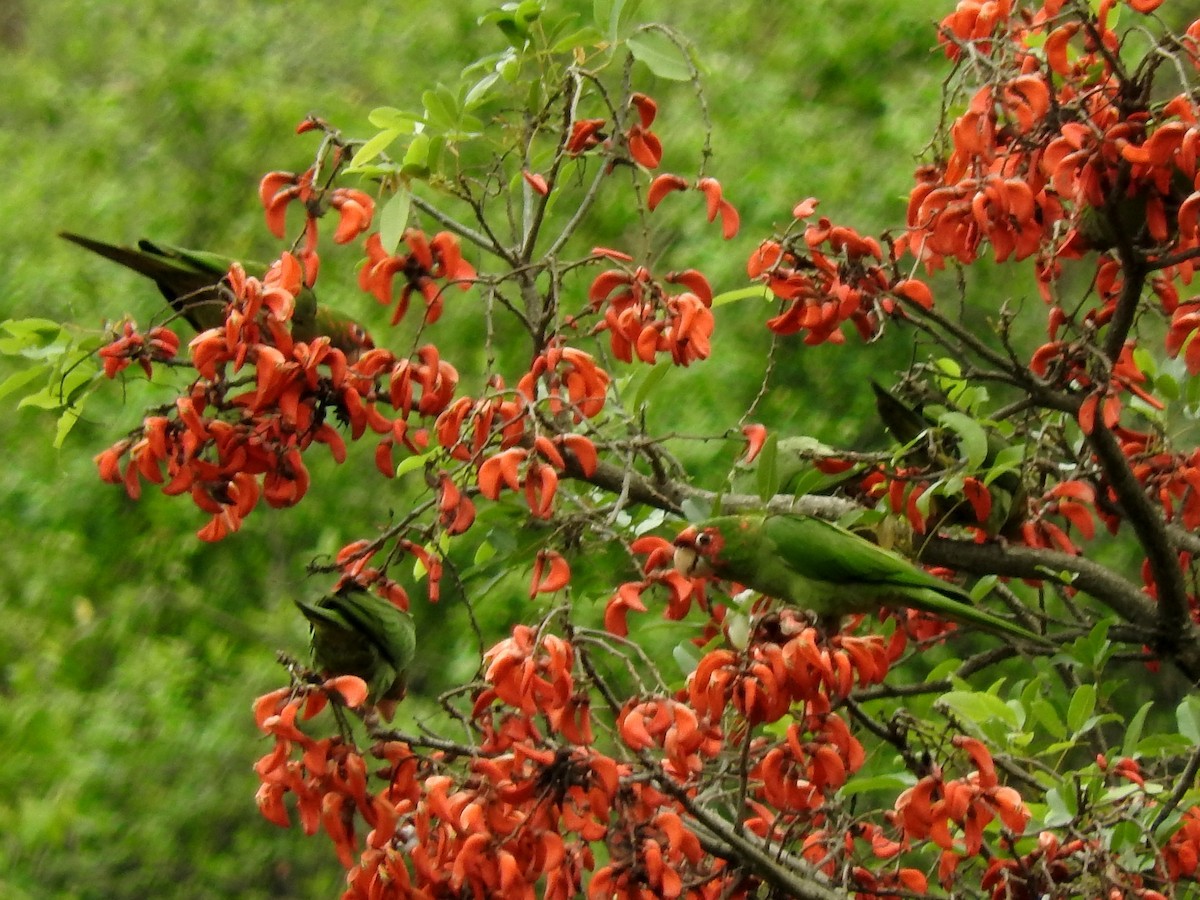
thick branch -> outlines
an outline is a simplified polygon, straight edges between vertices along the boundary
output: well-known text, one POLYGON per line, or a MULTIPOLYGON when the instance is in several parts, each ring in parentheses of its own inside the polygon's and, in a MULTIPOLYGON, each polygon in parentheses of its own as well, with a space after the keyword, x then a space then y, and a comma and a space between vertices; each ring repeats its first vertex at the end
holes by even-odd
MULTIPOLYGON (((1054 551, 999 543, 978 544, 935 537, 926 543, 920 556, 923 561, 978 575, 990 574, 1052 581, 1056 573, 1069 573, 1071 586, 1083 591, 1115 612, 1124 620, 1143 629, 1148 639, 1163 641, 1155 626, 1158 609, 1136 585, 1104 566, 1084 558, 1054 551)), ((1193 683, 1200 683, 1200 630, 1189 620, 1183 620, 1164 646, 1164 651, 1193 683)))
POLYGON ((1194 632, 1187 609, 1186 588, 1176 552, 1168 536, 1162 515, 1155 509, 1133 472, 1113 433, 1098 423, 1089 440, 1146 555, 1157 590, 1158 641, 1173 649, 1189 630, 1194 632))
POLYGON ((586 475, 575 458, 570 456, 563 474, 567 477, 584 481, 619 496, 624 496, 628 502, 652 507, 679 514, 683 511, 681 505, 684 498, 691 493, 680 484, 656 481, 630 468, 624 468, 605 461, 600 461, 592 475, 586 475))
POLYGON ((1103 603, 1128 622, 1141 624, 1149 630, 1155 614, 1155 607, 1137 586, 1106 567, 1085 558, 1051 550, 994 542, 980 544, 969 541, 955 540, 934 536, 924 543, 920 557, 923 562, 945 566, 975 575, 993 575, 1055 581, 1059 572, 1070 577, 1070 585, 1083 591, 1103 603))

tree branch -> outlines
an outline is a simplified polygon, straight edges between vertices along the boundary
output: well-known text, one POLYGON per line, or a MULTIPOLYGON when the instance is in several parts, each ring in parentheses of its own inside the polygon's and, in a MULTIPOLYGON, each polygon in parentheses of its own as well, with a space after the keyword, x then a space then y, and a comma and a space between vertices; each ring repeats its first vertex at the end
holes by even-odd
POLYGON ((1156 587, 1158 604, 1157 612, 1158 630, 1156 641, 1173 649, 1186 633, 1195 631, 1188 614, 1186 589, 1175 549, 1169 539, 1163 517, 1154 507, 1133 472, 1113 433, 1098 422, 1089 441, 1146 555, 1156 587))

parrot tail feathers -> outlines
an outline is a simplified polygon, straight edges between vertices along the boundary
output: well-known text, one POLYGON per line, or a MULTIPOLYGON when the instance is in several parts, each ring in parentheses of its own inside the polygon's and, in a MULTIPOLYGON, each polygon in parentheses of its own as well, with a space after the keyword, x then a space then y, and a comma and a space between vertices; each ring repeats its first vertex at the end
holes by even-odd
POLYGON ((1017 638, 1046 647, 1056 646, 1044 636, 985 611, 954 599, 949 598, 935 590, 913 591, 906 600, 913 607, 967 626, 973 626, 999 637, 1017 638))

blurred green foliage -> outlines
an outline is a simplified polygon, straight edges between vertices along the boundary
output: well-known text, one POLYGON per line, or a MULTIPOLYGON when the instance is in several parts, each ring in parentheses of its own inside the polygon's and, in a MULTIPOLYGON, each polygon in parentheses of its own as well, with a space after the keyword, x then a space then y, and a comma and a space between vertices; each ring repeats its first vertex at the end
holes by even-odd
MULTIPOLYGON (((304 652, 307 630, 290 597, 324 587, 305 583, 305 565, 381 524, 405 495, 381 486, 366 447, 354 448, 346 466, 314 461, 314 492, 296 511, 255 513, 242 532, 214 548, 194 539, 202 520, 190 506, 149 492, 137 505, 96 478, 91 457, 138 421, 143 405, 164 394, 133 379, 126 395, 115 385, 92 403, 61 452, 52 452, 53 416, 7 402, 0 516, 7 545, 0 557, 0 740, 7 749, 0 772, 0 895, 8 897, 334 897, 342 874, 328 846, 266 824, 254 807, 252 761, 264 750, 248 713, 252 698, 284 682, 274 651, 304 652)), ((53 236, 62 227, 120 242, 150 235, 177 244, 265 258, 277 250, 264 227, 254 188, 265 170, 305 166, 313 140, 292 135, 296 122, 314 112, 352 134, 370 134, 366 113, 378 105, 413 105, 422 90, 503 44, 494 26, 476 24, 491 4, 238 4, 155 0, 125 8, 96 0, 8 3, 0 59, 0 132, 7 215, 0 217, 0 318, 41 316, 93 329, 128 312, 144 322, 161 312, 158 295, 134 276, 83 254, 53 236)), ((726 245, 683 198, 661 209, 664 267, 704 269, 718 291, 740 286, 751 247, 808 194, 823 198, 821 211, 868 231, 901 222, 913 161, 934 126, 940 75, 931 58, 933 11, 895 0, 873 3, 869 17, 848 0, 819 4, 727 3, 715 15, 710 4, 689 0, 653 11, 697 43, 717 152, 711 170, 742 214, 742 235, 726 245)), ((740 448, 740 437, 720 440, 759 391, 769 341, 762 306, 746 301, 720 310, 712 363, 669 373, 650 412, 651 428, 708 437, 675 445, 699 485, 718 488, 740 448)), ((880 434, 872 415, 868 375, 903 367, 913 354, 913 336, 895 328, 868 356, 826 347, 778 352, 774 389, 754 416, 773 428, 845 445, 880 434)), ((498 580, 469 609, 451 589, 438 607, 415 604, 422 652, 402 718, 429 715, 438 690, 472 676, 481 642, 490 644, 526 613, 525 583, 498 580)), ((668 168, 689 171, 704 135, 686 84, 656 81, 639 65, 639 85, 658 99, 668 168)), ((352 256, 327 253, 322 274, 323 293, 384 334, 383 314, 367 296, 329 286, 352 281, 352 256)), ((639 233, 625 208, 609 203, 595 225, 595 243, 615 244, 639 233)), ((463 354, 477 344, 468 309, 461 311, 463 354)), ((0 357, 0 379, 15 369, 0 357)))

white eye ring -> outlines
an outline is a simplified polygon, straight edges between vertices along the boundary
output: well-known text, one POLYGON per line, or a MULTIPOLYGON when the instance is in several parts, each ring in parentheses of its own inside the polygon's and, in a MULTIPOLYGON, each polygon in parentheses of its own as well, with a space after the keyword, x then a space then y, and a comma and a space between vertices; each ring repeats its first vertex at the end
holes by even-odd
POLYGON ((701 532, 697 537, 696 542, 697 546, 702 548, 708 545, 711 541, 711 535, 707 532, 701 532))

